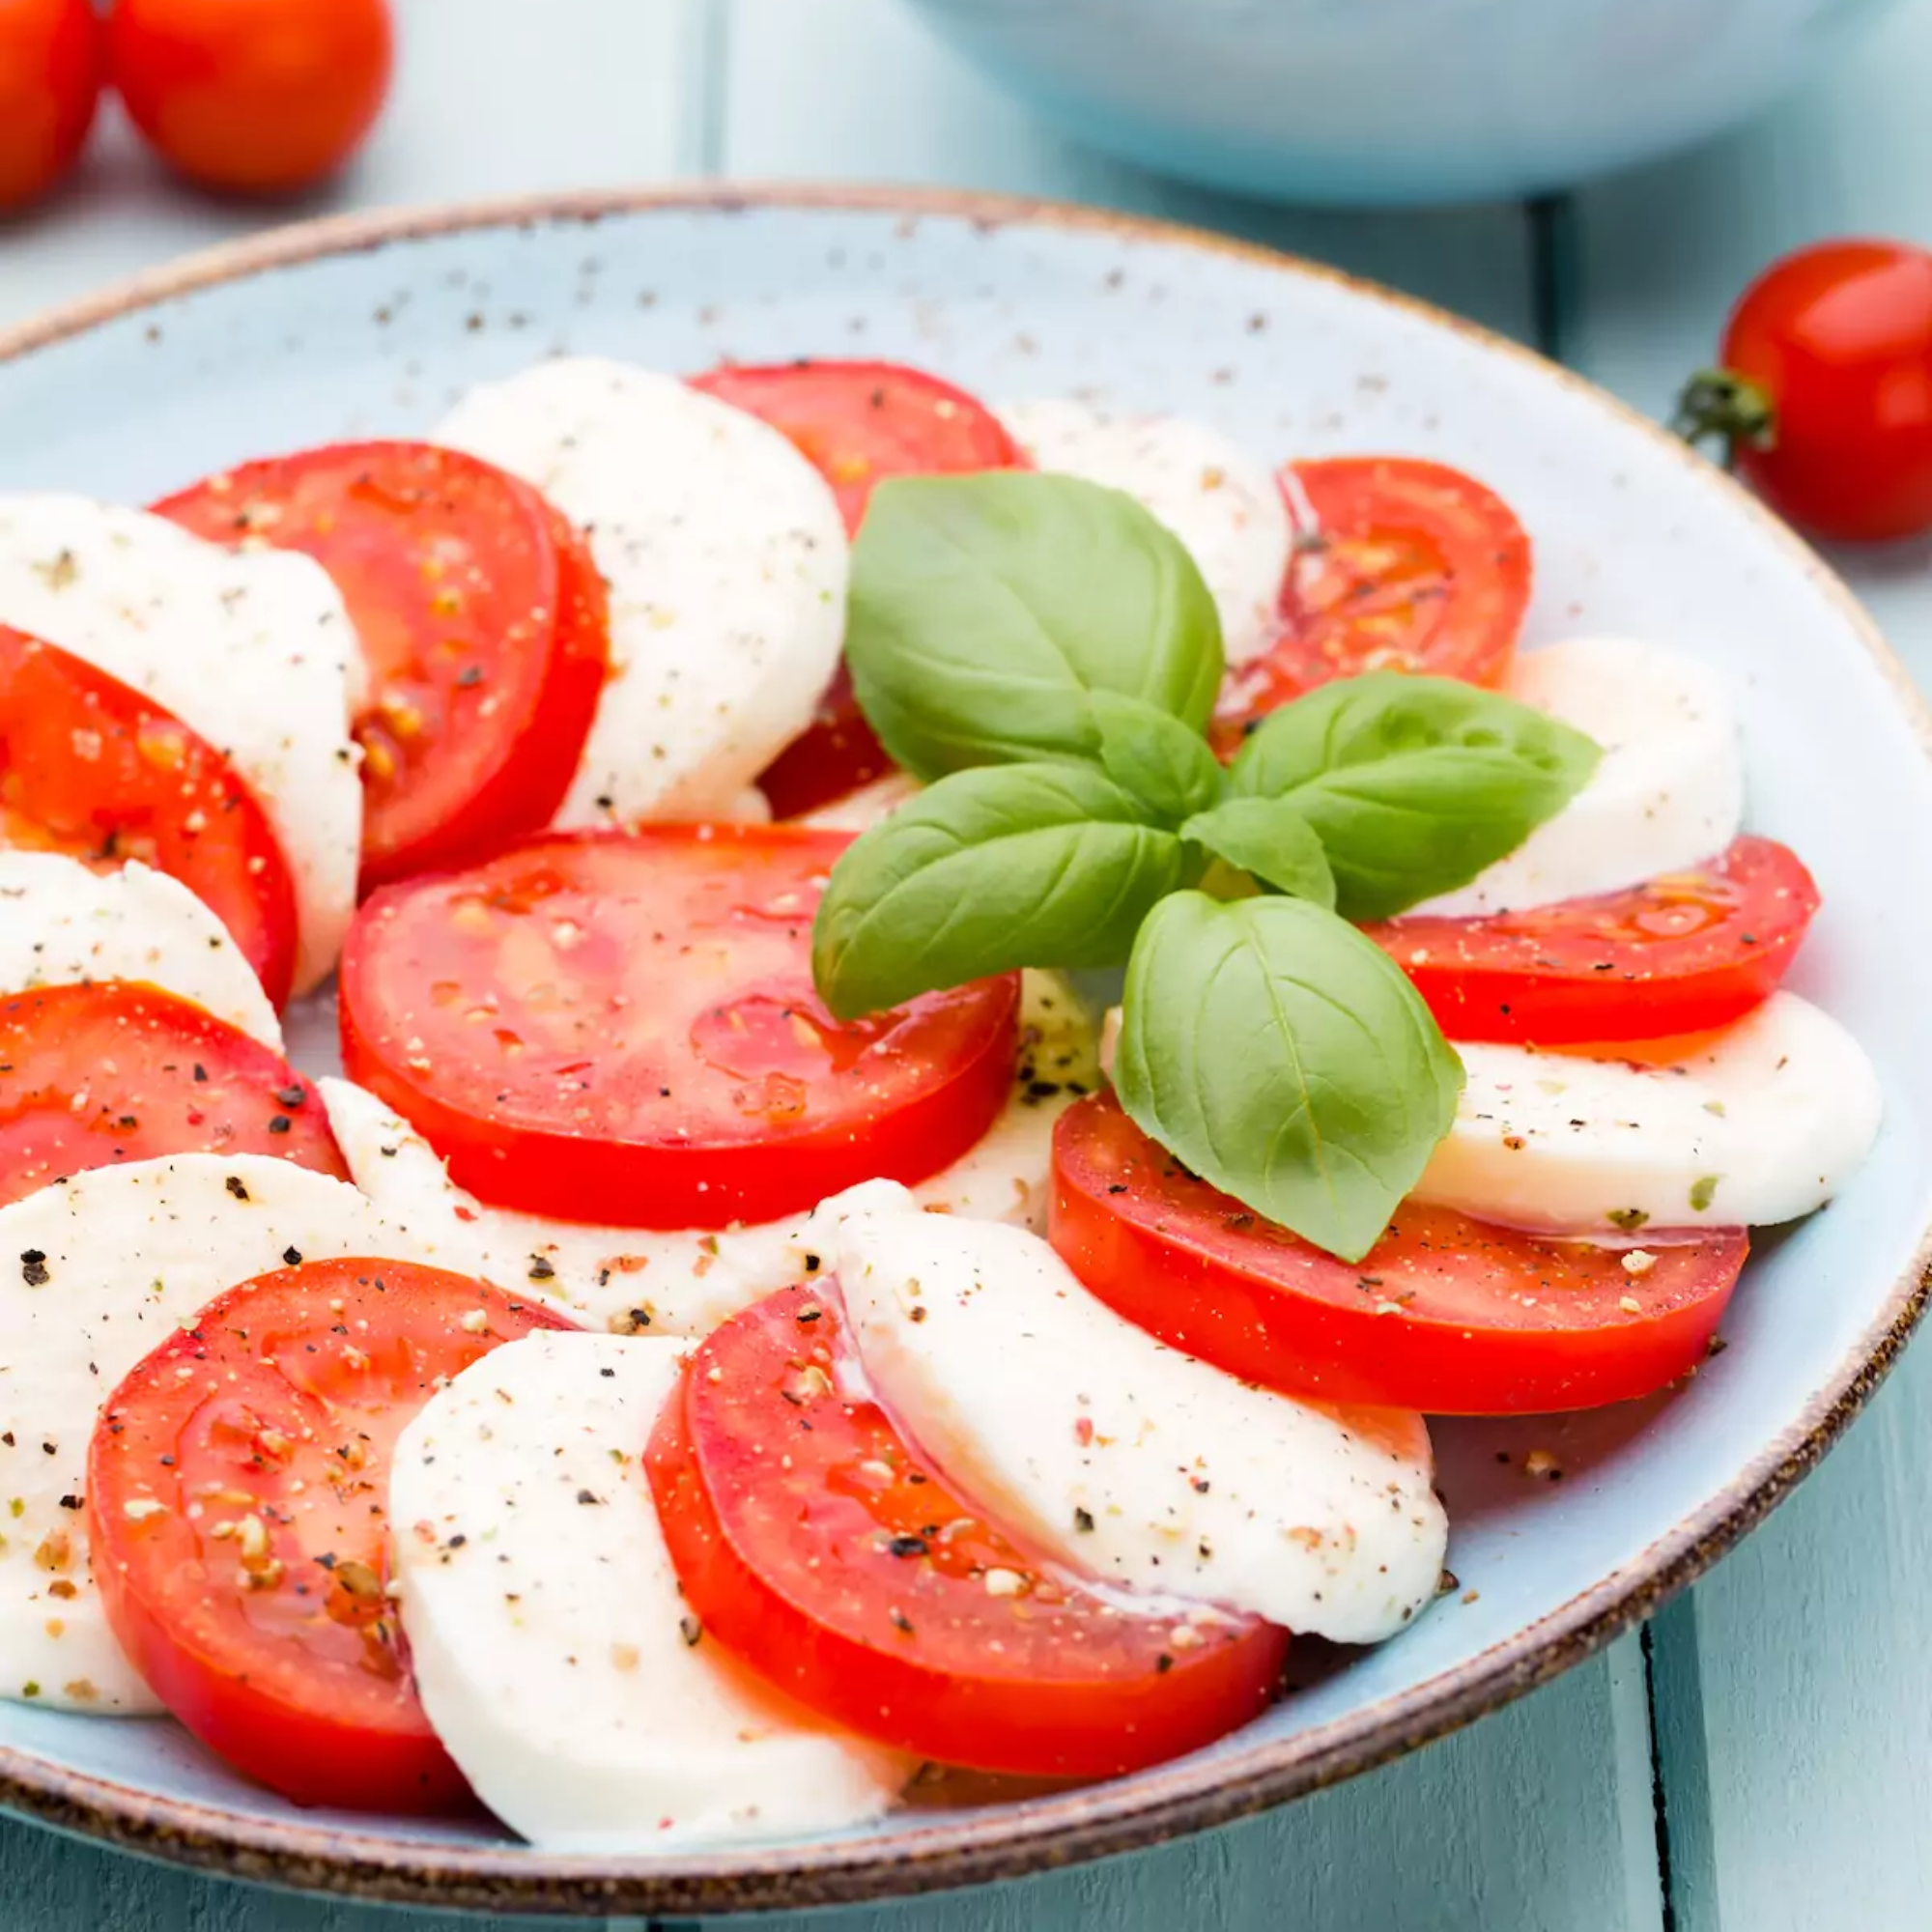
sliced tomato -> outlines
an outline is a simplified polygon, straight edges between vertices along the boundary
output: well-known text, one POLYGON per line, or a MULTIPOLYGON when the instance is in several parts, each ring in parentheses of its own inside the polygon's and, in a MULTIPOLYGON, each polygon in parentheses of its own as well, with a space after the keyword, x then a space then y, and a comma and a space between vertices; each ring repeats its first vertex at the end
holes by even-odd
POLYGON ((1760 1004, 1778 986, 1820 904, 1818 890, 1799 857, 1776 841, 1745 835, 1708 865, 1610 895, 1475 919, 1405 917, 1364 929, 1406 971, 1449 1037, 1469 1040, 1524 1040, 1552 1045, 1636 1040, 1702 1032, 1728 1024, 1760 1004))
POLYGON ((1280 604, 1281 636, 1266 656, 1230 675, 1217 711, 1216 737, 1224 753, 1237 746, 1244 727, 1302 693, 1336 678, 1390 668, 1498 685, 1510 665, 1531 588, 1530 541, 1506 503, 1482 484, 1453 468, 1417 459, 1360 457, 1297 463, 1285 472, 1283 485, 1295 533, 1280 604))
POLYGON ((571 782, 607 675, 608 629, 604 585, 582 537, 534 489, 490 464, 459 451, 406 440, 331 445, 249 464, 208 479, 155 505, 156 512, 217 543, 260 542, 307 554, 327 570, 345 598, 370 674, 370 692, 353 728, 364 751, 366 884, 474 862, 546 827, 571 782))
POLYGON ((106 982, 38 989, 0 1000, 0 1207, 54 1180, 91 1169, 187 1152, 248 1153, 277 1156, 340 1179, 349 1179, 319 1097, 277 1053, 199 1007, 144 984, 106 982))
POLYGON ((1260 1714, 1277 1688, 1289 1635, 1254 1617, 1220 1614, 1197 1622, 1133 1612, 1016 1546, 944 1480, 872 1403, 845 1399, 837 1388, 841 1343, 836 1299, 802 1288, 774 1294, 724 1324, 700 1347, 656 1426, 645 1460, 664 1533, 686 1598, 703 1632, 805 1705, 861 1733, 939 1761, 1022 1775, 1105 1776, 1136 1770, 1200 1747, 1260 1714))
POLYGON ((1056 1124, 1051 1241, 1092 1293, 1151 1334, 1246 1381, 1336 1403, 1394 1406, 1436 1414, 1543 1412, 1592 1406, 1651 1393, 1701 1362, 1748 1252, 1747 1231, 1646 1232, 1645 1246, 1622 1251, 1501 1229, 1450 1210, 1404 1203, 1368 1257, 1349 1264, 1315 1248, 1196 1178, 1138 1128, 1109 1094, 1078 1101, 1056 1124))
POLYGON ((437 1388, 494 1348, 536 1329, 571 1326, 554 1313, 444 1270, 378 1259, 304 1262, 291 1249, 287 1267, 229 1290, 137 1366, 109 1399, 92 1438, 86 1496, 94 1576, 113 1633, 152 1689, 187 1729, 242 1771, 298 1803, 362 1810, 433 1812, 462 1802, 468 1788, 426 1721, 388 1586, 387 1467, 397 1437, 437 1388))
POLYGON ((820 471, 834 490, 849 532, 856 535, 874 484, 893 476, 966 472, 1029 467, 1026 457, 992 412, 966 392, 920 370, 894 363, 804 358, 776 365, 725 365, 692 379, 692 386, 762 419, 785 435, 820 471))
POLYGON ((287 1000, 293 980, 297 940, 296 895, 289 866, 259 804, 223 754, 154 700, 57 646, 0 624, 0 845, 65 853, 104 871, 134 859, 176 877, 221 919, 277 1008, 287 1000))
POLYGON ((569 1218, 671 1229, 770 1221, 875 1175, 913 1182, 944 1168, 980 1138, 1009 1096, 1018 1044, 1018 976, 972 983, 847 1024, 834 1019, 814 993, 810 963, 811 921, 828 876, 849 837, 793 827, 699 826, 560 837, 537 842, 466 874, 388 888, 365 903, 348 939, 341 969, 342 1047, 349 1074, 383 1096, 427 1135, 460 1183, 497 1204, 569 1218))
POLYGON ((843 664, 820 702, 811 724, 760 775, 758 782, 778 819, 796 818, 840 799, 896 769, 861 709, 843 664))

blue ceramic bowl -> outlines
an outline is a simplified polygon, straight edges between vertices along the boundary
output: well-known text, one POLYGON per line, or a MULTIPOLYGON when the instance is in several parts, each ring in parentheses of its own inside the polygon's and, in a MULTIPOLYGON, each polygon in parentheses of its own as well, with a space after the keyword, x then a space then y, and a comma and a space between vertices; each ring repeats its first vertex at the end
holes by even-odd
MULTIPOLYGON (((1743 719, 1752 827, 1801 849, 1826 899, 1793 979, 1864 1042, 1886 1082, 1887 1122, 1872 1158, 1829 1211, 1759 1242, 1724 1326, 1730 1347, 1677 1392, 1584 1415, 1433 1424, 1461 1586, 1379 1650, 1336 1658, 1253 1724, 1208 1749, 1134 1776, 1077 1790, 989 1792, 950 1780, 878 1825, 808 1841, 624 1858, 539 1854, 479 1818, 434 1821, 298 1810, 232 1774, 169 1722, 91 1719, 0 1701, 0 1805, 155 1854, 281 1883, 446 1908, 668 1917, 820 1905, 1014 1875, 1154 1841, 1297 1796, 1411 1747, 1537 1685, 1630 1626, 1738 1539, 1808 1470, 1886 1370, 1922 1309, 1932 1237, 1932 1007, 1924 993, 1932 901, 1873 857, 1876 838, 1932 820, 1932 721, 1856 605, 1816 557, 1711 465, 1587 384, 1524 351, 1398 298, 1244 245, 1116 216, 976 196, 799 188, 750 197, 723 187, 346 218, 248 241, 0 335, 0 490, 76 489, 134 503, 243 458, 317 440, 426 432, 461 391, 558 351, 611 355, 676 371, 814 353, 917 361, 994 399, 1079 392, 1101 404, 1195 414, 1266 461, 1376 449, 1466 465, 1517 507, 1536 547, 1527 642, 1622 631, 1691 652, 1724 676, 1743 719), (1523 1473, 1532 1449, 1558 1459, 1560 1486, 1523 1473)), ((295 1064, 329 1071, 335 1032, 326 997, 290 1015, 295 1064)))
POLYGON ((940 36, 1073 136, 1153 171, 1264 199, 1339 204, 1420 204, 1531 194, 1559 188, 1703 139, 1772 102, 1884 11, 1889 0, 912 0, 940 36))

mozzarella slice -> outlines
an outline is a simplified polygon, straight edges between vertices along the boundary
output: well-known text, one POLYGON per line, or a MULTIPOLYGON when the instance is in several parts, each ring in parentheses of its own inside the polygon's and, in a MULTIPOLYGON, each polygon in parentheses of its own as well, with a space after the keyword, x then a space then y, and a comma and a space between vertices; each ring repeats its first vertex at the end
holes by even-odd
POLYGON ((1637 1229, 1780 1224, 1816 1210, 1850 1179, 1868 1154, 1880 1122, 1883 1097, 1873 1066, 1856 1040, 1830 1015, 1795 995, 1779 991, 1741 1022, 1713 1035, 1628 1049, 1642 1060, 1597 1059, 1500 1044, 1459 1044, 1467 1078, 1454 1125, 1423 1175, 1416 1197, 1492 1221, 1538 1230, 1630 1234, 1637 1229))
POLYGON ((1288 513, 1272 472, 1216 432, 1200 423, 1173 416, 1110 415, 1074 401, 1051 399, 1002 405, 997 414, 1039 469, 1072 475, 1132 495, 1180 540, 1196 562, 1219 611, 1227 663, 1236 667, 1265 653, 1276 631, 1276 611, 1292 545, 1288 513))
POLYGON ((143 981, 192 1003, 280 1053, 284 1050, 281 1027, 251 968, 215 915, 183 884, 135 862, 104 875, 63 854, 0 850, 0 996, 39 987, 104 980, 143 981))
POLYGON ((0 1696, 86 1712, 153 1713, 161 1707, 119 1651, 105 1621, 92 1578, 83 1496, 91 1431, 100 1405, 140 1360, 216 1293, 284 1264, 290 1249, 308 1259, 363 1256, 435 1262, 439 1258, 347 1184, 270 1157, 194 1154, 87 1172, 0 1209, 0 1495, 7 1499, 0 1553, 0 1696))
POLYGON ((74 496, 0 497, 0 621, 40 636, 150 696, 231 759, 263 807, 293 874, 300 926, 295 993, 310 989, 331 971, 355 902, 362 816, 359 754, 349 734, 351 680, 359 672, 359 648, 342 599, 326 572, 304 555, 275 551, 236 552, 204 542, 161 518, 74 496))
POLYGON ((1431 1446, 1421 1417, 1396 1410, 1332 1409, 1256 1389, 1158 1343, 1093 1298, 1045 1241, 1020 1229, 915 1213, 903 1199, 898 1208, 861 1212, 844 1221, 838 1243, 838 1279, 866 1378, 922 1448, 1002 1526, 1084 1573, 1144 1592, 1189 1597, 1252 1612, 1292 1630, 1356 1643, 1399 1632, 1436 1592, 1446 1545, 1446 1516, 1433 1490, 1431 1446))
POLYGON ((814 828, 863 833, 889 818, 900 806, 919 793, 922 785, 909 774, 895 770, 814 810, 802 815, 799 822, 814 828))
POLYGON ((506 382, 473 390, 442 424, 437 440, 484 457, 534 483, 585 530, 610 594, 611 671, 579 770, 554 822, 562 827, 701 817, 724 811, 770 759, 808 724, 837 665, 843 630, 848 547, 832 491, 786 439, 759 420, 654 372, 589 357, 548 360, 506 382))
MULTIPOLYGON (((541 1293, 586 1323, 621 1332, 700 1336, 767 1293, 811 1278, 830 1250, 828 1211, 864 1204, 878 1182, 844 1191, 812 1214, 718 1231, 668 1231, 560 1222, 486 1206, 451 1182, 433 1149, 377 1096, 345 1081, 325 1078, 319 1084, 338 1145, 355 1181, 372 1200, 461 1258, 443 1264, 526 1293, 541 1293)), ((1084 1006, 1059 975, 1027 974, 1021 1054, 1009 1105, 975 1149, 915 1190, 918 1201, 937 1211, 1010 1221, 1043 1230, 1048 1207, 1053 1125, 1060 1113, 1097 1083, 1094 1024, 1084 1006)))
POLYGON ((577 1853, 638 1854, 701 1843, 810 1833, 862 1822, 885 1810, 915 1767, 905 1757, 838 1733, 769 1689, 699 1632, 680 1593, 639 1460, 658 1411, 675 1390, 685 1349, 672 1341, 546 1333, 516 1340, 477 1362, 430 1401, 401 1436, 392 1463, 391 1503, 397 1520, 430 1529, 397 1538, 397 1565, 417 1689, 434 1728, 480 1797, 508 1826, 541 1847, 577 1853))
POLYGON ((1505 687, 1509 695, 1589 734, 1604 753, 1589 781, 1562 811, 1469 884, 1412 908, 1417 913, 1472 918, 1611 892, 1696 865, 1725 848, 1742 829, 1744 799, 1742 753, 1733 710, 1720 678, 1711 668, 1679 654, 1627 639, 1589 639, 1552 645, 1519 658, 1505 687))

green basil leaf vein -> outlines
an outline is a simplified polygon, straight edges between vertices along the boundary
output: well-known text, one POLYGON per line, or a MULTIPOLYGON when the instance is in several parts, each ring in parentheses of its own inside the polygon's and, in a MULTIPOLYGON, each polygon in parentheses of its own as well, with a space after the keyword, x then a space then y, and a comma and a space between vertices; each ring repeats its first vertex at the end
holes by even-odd
POLYGON ((1199 731, 1142 700, 1100 690, 1091 695, 1089 702, 1099 734, 1098 760, 1108 775, 1142 803, 1156 821, 1173 825, 1210 807, 1221 795, 1225 772, 1199 731))
POLYGON ((859 703, 895 760, 923 780, 977 765, 1096 754, 1100 737, 1088 694, 1104 690, 1134 697, 1199 731, 1209 716, 1224 668, 1217 611, 1190 554, 1177 538, 1134 498, 1077 478, 1014 471, 888 480, 874 491, 853 551, 845 651, 859 703))
POLYGON ((1433 895, 1466 884, 1563 808, 1588 780, 1600 753, 1583 733, 1515 700, 1458 681, 1382 672, 1328 684, 1273 714, 1250 736, 1228 774, 1235 793, 1289 802, 1318 833, 1335 877, 1337 909, 1351 920, 1387 919, 1433 895))
POLYGON ((1148 918, 1129 959, 1113 1077, 1122 1105, 1138 1125, 1212 1184, 1332 1254, 1356 1262, 1374 1245, 1453 1121, 1463 1077, 1462 1065, 1405 975, 1384 952, 1344 921, 1304 899, 1271 896, 1224 903, 1193 891, 1166 897, 1148 918))
POLYGON ((1147 825, 1138 801, 1095 768, 1059 763, 986 767, 943 778, 861 837, 838 861, 817 913, 813 938, 813 972, 820 997, 842 1019, 902 1004, 922 993, 1024 966, 1102 967, 1122 965, 1149 911, 1187 880, 1188 850, 1174 833, 1147 825))
POLYGON ((1336 897, 1336 882, 1320 837, 1293 805, 1274 799, 1238 798, 1225 801, 1186 819, 1179 828, 1181 838, 1200 843, 1218 858, 1278 890, 1332 910, 1336 897))

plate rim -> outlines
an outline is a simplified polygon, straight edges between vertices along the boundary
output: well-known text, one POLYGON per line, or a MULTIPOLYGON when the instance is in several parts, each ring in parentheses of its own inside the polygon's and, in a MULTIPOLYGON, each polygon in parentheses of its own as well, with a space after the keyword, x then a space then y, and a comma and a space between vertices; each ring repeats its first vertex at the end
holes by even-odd
MULTIPOLYGON (((1889 1372, 1932 1297, 1932 1226, 1882 1305, 1795 1418, 1728 1483, 1629 1563, 1468 1662, 1301 1734, 1255 1745, 1231 1763, 1164 1765, 1125 1780, 1035 1801, 1025 1814, 998 1807, 947 1827, 910 1822, 895 1838, 622 1858, 400 1840, 373 1831, 256 1818, 68 1769, 17 1746, 0 1746, 0 1808, 128 1851, 266 1884, 379 1902, 513 1913, 674 1916, 764 1912, 863 1902, 1011 1879, 1154 1844, 1260 1812, 1378 1767, 1506 1705, 1580 1662, 1650 1615, 1756 1526, 1824 1457, 1889 1372)), ((787 208, 1094 232, 1229 257, 1353 292, 1521 362, 1618 419, 1686 467, 1787 553, 1845 619, 1885 678, 1925 757, 1932 763, 1932 710, 1868 612, 1829 564, 1741 485, 1614 394, 1520 343, 1412 296, 1285 251, 1181 223, 1047 198, 953 188, 724 181, 480 199, 322 216, 198 250, 0 329, 0 366, 188 294, 334 257, 445 235, 682 210, 712 214, 787 208)))

